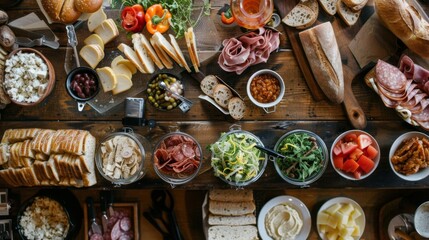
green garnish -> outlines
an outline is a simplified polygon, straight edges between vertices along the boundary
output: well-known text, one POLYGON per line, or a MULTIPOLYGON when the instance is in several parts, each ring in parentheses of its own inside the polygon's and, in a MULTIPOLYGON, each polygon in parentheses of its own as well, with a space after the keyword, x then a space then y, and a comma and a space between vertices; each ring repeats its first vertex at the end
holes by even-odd
POLYGON ((248 181, 257 176, 260 171, 260 161, 266 160, 261 151, 253 147, 257 144, 257 140, 251 135, 243 133, 232 133, 223 138, 210 146, 210 150, 213 154, 211 161, 211 164, 215 172, 215 176, 220 176, 229 181, 239 183, 248 181))
POLYGON ((288 177, 294 179, 301 181, 306 181, 307 179, 312 177, 320 171, 323 167, 324 156, 321 148, 314 137, 306 133, 293 133, 283 139, 276 150, 279 153, 285 156, 285 159, 277 158, 276 162, 283 174, 288 177))

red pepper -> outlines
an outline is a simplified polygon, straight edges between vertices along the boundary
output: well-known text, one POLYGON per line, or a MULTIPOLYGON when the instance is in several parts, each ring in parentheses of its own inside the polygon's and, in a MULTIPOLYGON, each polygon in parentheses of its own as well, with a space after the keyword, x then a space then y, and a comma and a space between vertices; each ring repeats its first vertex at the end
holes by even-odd
POLYGON ((226 12, 222 12, 221 15, 221 19, 222 23, 226 24, 227 25, 231 24, 235 21, 235 17, 233 16, 230 7, 226 12))
POLYGON ((136 5, 126 7, 122 10, 121 15, 122 22, 121 23, 122 27, 127 31, 136 32, 141 32, 145 25, 144 13, 144 9, 143 8, 140 4, 136 4, 136 5))

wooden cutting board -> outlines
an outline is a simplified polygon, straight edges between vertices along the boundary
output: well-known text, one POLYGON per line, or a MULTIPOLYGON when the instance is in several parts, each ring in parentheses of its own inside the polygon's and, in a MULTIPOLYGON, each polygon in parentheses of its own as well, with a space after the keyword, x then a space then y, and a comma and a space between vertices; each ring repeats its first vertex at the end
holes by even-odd
MULTIPOLYGON (((354 95, 351 86, 352 82, 355 77, 361 70, 348 46, 351 41, 366 21, 374 12, 373 2, 370 0, 366 6, 362 10, 361 15, 356 24, 350 27, 345 24, 337 15, 331 16, 325 13, 322 7, 320 5, 318 20, 313 26, 328 21, 332 24, 340 52, 343 65, 344 73, 345 98, 343 104, 347 113, 347 115, 353 127, 361 129, 366 128, 366 118, 362 109, 361 108, 354 95)), ((326 99, 324 94, 315 80, 299 39, 299 30, 284 25, 290 42, 296 58, 311 93, 315 101, 326 99)), ((282 18, 300 1, 298 0, 274 0, 276 8, 282 18)))

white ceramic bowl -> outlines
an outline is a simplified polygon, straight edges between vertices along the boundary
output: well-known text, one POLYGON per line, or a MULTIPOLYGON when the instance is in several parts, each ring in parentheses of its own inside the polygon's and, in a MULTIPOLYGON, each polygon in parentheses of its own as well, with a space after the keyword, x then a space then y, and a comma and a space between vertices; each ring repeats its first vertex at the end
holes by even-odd
POLYGON ((334 141, 331 147, 330 154, 331 163, 336 172, 343 177, 349 180, 361 180, 367 177, 373 173, 377 167, 380 161, 380 148, 377 141, 373 136, 366 132, 361 130, 349 130, 339 135, 334 141), (356 134, 358 136, 361 134, 365 134, 369 136, 371 138, 372 142, 372 146, 378 151, 378 155, 373 159, 374 163, 374 167, 373 168, 370 172, 366 173, 362 173, 359 179, 355 178, 353 174, 354 173, 349 173, 336 168, 334 164, 334 156, 333 152, 334 148, 340 140, 341 140, 347 135, 352 133, 356 134))
POLYGON ((263 108, 265 112, 269 113, 271 112, 275 112, 276 109, 276 105, 281 101, 284 95, 285 91, 285 85, 282 77, 276 72, 272 70, 268 69, 263 69, 254 73, 249 79, 247 83, 246 91, 249 98, 256 106, 263 108), (268 103, 263 103, 259 102, 252 96, 250 88, 251 88, 251 83, 256 76, 263 75, 261 74, 266 74, 274 76, 278 81, 280 86, 280 91, 279 95, 276 99, 275 101, 268 103))
POLYGON ((417 209, 414 215, 414 226, 416 230, 422 237, 429 238, 429 201, 425 201, 427 202, 422 203, 417 209))
POLYGON ((409 175, 405 175, 401 173, 400 173, 395 170, 391 160, 395 152, 405 139, 406 140, 415 137, 425 138, 429 139, 429 136, 423 133, 415 131, 411 131, 413 132, 408 132, 401 135, 395 140, 390 149, 389 154, 389 163, 391 167, 393 172, 399 177, 405 180, 410 181, 417 181, 421 180, 425 178, 429 175, 429 167, 422 169, 416 173, 409 175))

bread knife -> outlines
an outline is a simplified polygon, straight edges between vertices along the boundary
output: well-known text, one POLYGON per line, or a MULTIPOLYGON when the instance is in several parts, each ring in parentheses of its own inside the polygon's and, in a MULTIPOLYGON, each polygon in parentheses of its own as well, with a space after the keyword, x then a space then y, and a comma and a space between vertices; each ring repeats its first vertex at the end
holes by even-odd
MULTIPOLYGON (((8 25, 8 26, 14 33, 17 37, 24 37, 28 38, 32 40, 40 39, 41 45, 47 46, 54 49, 58 49, 60 44, 58 42, 54 41, 47 40, 43 34, 38 33, 29 31, 19 28, 8 25)), ((17 42, 18 44, 20 43, 18 42, 17 42)))
POLYGON ((106 192, 102 191, 100 194, 100 201, 101 217, 103 231, 104 233, 108 231, 108 222, 109 220, 107 214, 107 205, 106 192))
POLYGON ((90 228, 93 234, 100 234, 101 236, 102 232, 101 229, 97 222, 95 215, 95 211, 92 197, 88 197, 86 200, 87 205, 88 217, 90 224, 90 228))

